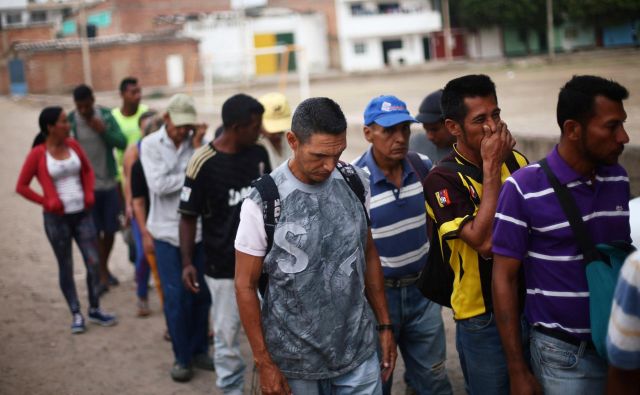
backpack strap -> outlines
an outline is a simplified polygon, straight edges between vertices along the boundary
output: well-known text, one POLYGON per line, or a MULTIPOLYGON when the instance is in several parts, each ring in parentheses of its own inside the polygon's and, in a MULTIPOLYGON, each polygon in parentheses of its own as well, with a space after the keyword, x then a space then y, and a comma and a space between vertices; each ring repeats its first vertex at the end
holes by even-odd
POLYGON ((587 264, 592 261, 600 259, 600 254, 593 243, 590 235, 579 211, 576 204, 575 200, 566 186, 561 184, 548 165, 546 158, 544 158, 539 163, 545 174, 549 182, 553 188, 563 210, 568 219, 571 228, 573 232, 579 247, 583 254, 584 260, 587 264))
POLYGON ((420 156, 417 152, 412 151, 408 151, 406 156, 409 163, 411 167, 417 174, 421 182, 424 186, 426 178, 429 172, 429 170, 420 156))
POLYGON ((353 165, 350 164, 343 161, 338 161, 336 165, 337 169, 345 180, 347 184, 361 202, 367 222, 367 226, 370 227, 371 223, 369 216, 366 209, 366 201, 365 188, 353 165))
POLYGON ((265 174, 252 182, 252 186, 256 188, 261 197, 263 204, 263 215, 265 231, 267 236, 267 246, 266 255, 271 249, 273 244, 275 228, 280 216, 280 198, 278 190, 274 180, 269 174, 265 174))

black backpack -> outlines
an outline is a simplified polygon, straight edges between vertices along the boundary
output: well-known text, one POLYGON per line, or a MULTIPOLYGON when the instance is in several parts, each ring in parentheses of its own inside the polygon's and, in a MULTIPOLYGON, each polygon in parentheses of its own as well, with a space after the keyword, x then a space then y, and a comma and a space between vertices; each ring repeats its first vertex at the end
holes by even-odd
MULTIPOLYGON (((256 188, 263 202, 263 214, 264 226, 267 238, 267 247, 265 257, 269 252, 273 245, 274 232, 280 216, 281 209, 279 192, 274 180, 269 174, 266 174, 252 182, 252 186, 256 188)), ((363 208, 368 226, 370 226, 370 220, 366 208, 366 197, 364 185, 353 166, 340 160, 335 166, 345 180, 347 184, 361 203, 363 208)), ((267 275, 263 272, 260 277, 259 286, 260 293, 264 296, 268 279, 267 275)))

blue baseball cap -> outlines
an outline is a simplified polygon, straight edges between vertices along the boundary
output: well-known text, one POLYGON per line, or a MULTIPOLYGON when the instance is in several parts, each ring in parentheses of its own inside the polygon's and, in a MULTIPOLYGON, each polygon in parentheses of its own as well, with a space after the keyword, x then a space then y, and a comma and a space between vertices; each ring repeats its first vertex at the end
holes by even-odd
POLYGON ((388 127, 396 125, 405 122, 419 123, 410 114, 405 103, 394 96, 390 95, 382 95, 371 100, 364 112, 364 121, 365 125, 369 125, 374 122, 379 125, 384 127, 388 127))

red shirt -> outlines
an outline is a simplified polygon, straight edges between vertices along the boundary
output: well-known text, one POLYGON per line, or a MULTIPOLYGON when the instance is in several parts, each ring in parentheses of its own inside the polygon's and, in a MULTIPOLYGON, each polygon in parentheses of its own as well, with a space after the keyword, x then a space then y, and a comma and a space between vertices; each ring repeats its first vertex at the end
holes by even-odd
MULTIPOLYGON (((16 186, 16 192, 23 196, 27 199, 43 206, 44 211, 51 213, 62 215, 64 214, 64 206, 58 195, 55 185, 48 171, 46 160, 46 145, 43 143, 33 148, 29 153, 22 167, 16 186), (43 191, 43 195, 39 194, 30 187, 30 183, 34 176, 36 177, 41 186, 43 191)), ((81 164, 80 177, 84 195, 85 210, 91 208, 94 203, 94 184, 95 180, 93 170, 84 152, 76 140, 70 138, 66 138, 65 143, 69 148, 73 149, 80 159, 81 164)))

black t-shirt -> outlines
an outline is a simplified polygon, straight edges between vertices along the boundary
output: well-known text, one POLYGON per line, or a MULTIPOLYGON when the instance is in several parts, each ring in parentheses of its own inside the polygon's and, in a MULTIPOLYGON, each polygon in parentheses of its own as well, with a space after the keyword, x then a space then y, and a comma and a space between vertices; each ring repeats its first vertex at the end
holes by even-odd
POLYGON ((255 145, 234 154, 216 152, 211 143, 196 151, 190 160, 186 172, 185 182, 181 195, 179 212, 186 215, 201 216, 202 220, 207 275, 214 278, 234 278, 235 270, 235 255, 234 242, 239 222, 241 203, 250 190, 252 181, 271 171, 267 152, 263 147, 255 145))
POLYGON ((138 159, 133 165, 131 171, 130 178, 131 186, 132 198, 145 198, 146 212, 148 216, 149 208, 149 191, 141 161, 138 159))

